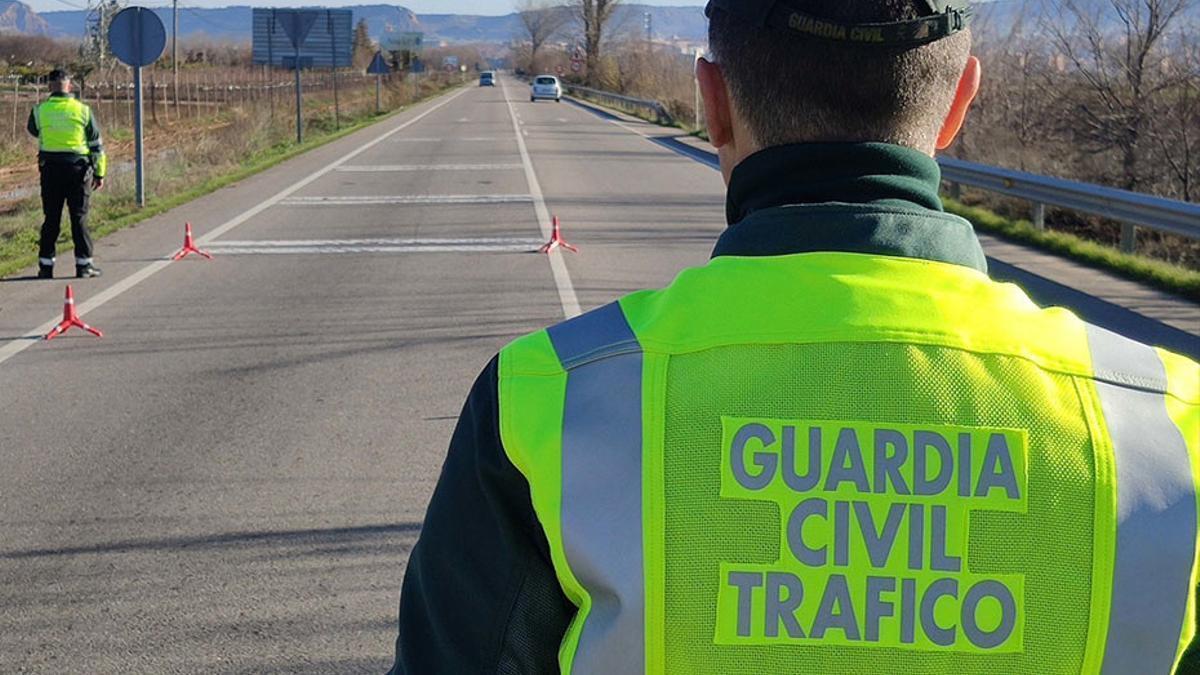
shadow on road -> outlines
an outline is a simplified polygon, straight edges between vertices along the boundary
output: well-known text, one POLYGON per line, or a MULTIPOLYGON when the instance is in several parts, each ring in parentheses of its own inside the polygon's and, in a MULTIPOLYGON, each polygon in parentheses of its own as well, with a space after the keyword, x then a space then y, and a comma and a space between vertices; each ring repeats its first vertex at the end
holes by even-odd
POLYGON ((1106 301, 1025 270, 989 257, 989 276, 999 281, 1013 282, 1023 288, 1036 303, 1042 306, 1060 306, 1069 308, 1083 320, 1152 346, 1159 346, 1194 359, 1200 359, 1200 337, 1106 301))
POLYGON ((267 531, 249 531, 200 536, 126 540, 94 545, 54 548, 32 549, 0 553, 0 559, 14 560, 87 554, 104 554, 137 551, 160 551, 182 549, 207 549, 253 545, 293 545, 302 544, 321 545, 361 543, 400 534, 412 535, 420 532, 421 524, 413 522, 385 525, 371 525, 352 527, 267 531))

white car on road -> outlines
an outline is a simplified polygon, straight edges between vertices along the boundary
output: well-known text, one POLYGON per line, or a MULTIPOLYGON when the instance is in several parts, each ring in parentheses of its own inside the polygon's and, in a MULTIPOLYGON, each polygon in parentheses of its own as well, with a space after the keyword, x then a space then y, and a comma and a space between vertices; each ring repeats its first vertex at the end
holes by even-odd
POLYGON ((562 94, 562 89, 561 84, 556 76, 542 75, 535 78, 531 86, 531 91, 530 98, 531 102, 535 102, 539 99, 552 99, 557 102, 561 100, 562 94))

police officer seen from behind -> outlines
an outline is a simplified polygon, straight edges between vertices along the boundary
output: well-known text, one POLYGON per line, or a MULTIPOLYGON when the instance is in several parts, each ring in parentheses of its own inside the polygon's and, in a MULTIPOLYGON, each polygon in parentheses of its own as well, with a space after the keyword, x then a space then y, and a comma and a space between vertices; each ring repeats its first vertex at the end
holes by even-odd
POLYGON ((1200 450, 1200 364, 1087 324, 1063 309, 1040 309, 1016 286, 993 282, 971 224, 942 210, 935 150, 951 145, 980 83, 980 63, 971 57, 966 0, 712 0, 708 5, 711 57, 696 64, 710 133, 727 186, 727 228, 705 266, 685 270, 664 290, 641 292, 511 343, 483 371, 466 402, 403 582, 394 673, 566 673, 596 675, 1088 674, 1159 675, 1200 672, 1181 657, 1194 635, 1200 450))
POLYGON ((27 126, 30 133, 39 139, 38 159, 44 220, 40 235, 38 278, 53 278, 56 253, 56 242, 60 231, 63 206, 65 201, 70 218, 76 265, 76 277, 83 278, 100 276, 101 271, 93 265, 93 245, 86 226, 91 191, 103 188, 107 165, 99 127, 91 108, 71 95, 71 80, 63 70, 55 69, 48 76, 50 97, 31 111, 27 126))

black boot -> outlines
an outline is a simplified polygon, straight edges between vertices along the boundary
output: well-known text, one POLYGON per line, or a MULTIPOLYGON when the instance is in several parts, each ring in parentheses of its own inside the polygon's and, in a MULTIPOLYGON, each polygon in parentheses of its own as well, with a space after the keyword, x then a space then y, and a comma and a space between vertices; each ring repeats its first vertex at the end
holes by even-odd
POLYGON ((90 264, 86 264, 88 265, 76 266, 76 278, 87 278, 98 277, 102 275, 102 271, 90 264))
POLYGON ((52 279, 54 275, 53 276, 54 267, 51 265, 43 265, 39 264, 37 279, 52 279))

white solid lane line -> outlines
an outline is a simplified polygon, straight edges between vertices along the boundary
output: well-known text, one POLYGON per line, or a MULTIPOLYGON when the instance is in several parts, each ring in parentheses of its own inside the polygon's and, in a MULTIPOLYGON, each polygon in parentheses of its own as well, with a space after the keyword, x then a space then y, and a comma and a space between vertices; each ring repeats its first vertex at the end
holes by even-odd
POLYGON ((348 173, 403 172, 450 171, 485 171, 522 169, 524 165, 517 163, 509 163, 507 164, 440 164, 410 165, 355 165, 338 167, 335 171, 348 173))
MULTIPOLYGON (((386 132, 288 187, 250 209, 222 224, 197 239, 197 244, 206 244, 243 223, 332 171, 337 167, 384 141, 452 102, 468 90, 463 89, 452 94, 413 118, 386 132)), ((80 315, 91 312, 124 293, 169 265, 170 260, 152 262, 106 289, 79 306, 80 315)), ((20 339, 10 341, 0 346, 0 364, 28 348, 55 326, 61 320, 57 317, 33 329, 20 339)))
POLYGON ((308 196, 288 198, 278 202, 282 206, 333 206, 356 205, 378 205, 485 204, 526 203, 533 201, 532 195, 512 194, 493 194, 491 195, 402 195, 398 196, 380 195, 358 196, 308 196))
MULTIPOLYGON (((544 239, 548 241, 552 233, 551 217, 549 213, 519 125, 515 109, 509 96, 505 80, 501 77, 500 82, 504 98, 508 108, 530 191, 533 199, 536 216, 544 239)), ((581 308, 560 249, 556 249, 547 254, 565 317, 570 318, 581 314, 581 308)))
POLYGON ((225 255, 301 255, 324 254, 373 254, 380 255, 448 253, 529 253, 538 250, 540 242, 528 243, 488 244, 432 245, 336 245, 314 246, 248 246, 211 249, 225 255))
MULTIPOLYGON (((664 145, 656 136, 646 133, 618 118, 613 116, 604 118, 604 120, 631 133, 638 135, 661 148, 665 148, 676 154, 720 171, 719 161, 707 153, 699 150, 695 150, 685 145, 681 144, 679 148, 664 145)), ((599 107, 587 102, 571 99, 573 103, 578 106, 611 114, 599 107)))
POLYGON ((316 239, 294 240, 287 239, 261 240, 224 240, 213 242, 210 246, 214 251, 225 247, 276 247, 299 246, 370 246, 374 245, 385 246, 424 245, 432 246, 473 245, 535 244, 540 246, 543 242, 539 239, 515 237, 481 237, 477 238, 370 238, 348 239, 316 239))

